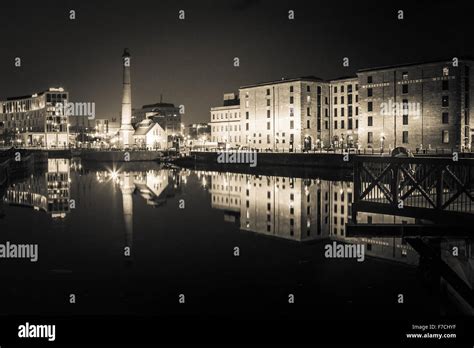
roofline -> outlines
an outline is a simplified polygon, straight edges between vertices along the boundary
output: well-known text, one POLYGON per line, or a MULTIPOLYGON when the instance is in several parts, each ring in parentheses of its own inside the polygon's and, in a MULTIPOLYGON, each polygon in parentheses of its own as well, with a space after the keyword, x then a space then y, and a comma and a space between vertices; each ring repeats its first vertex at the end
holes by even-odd
POLYGON ((34 98, 39 97, 45 94, 42 92, 35 95, 18 96, 14 97, 8 97, 7 96, 6 101, 10 101, 21 100, 34 98))
POLYGON ((159 107, 168 108, 178 108, 173 104, 175 103, 170 103, 160 102, 158 103, 142 105, 141 109, 135 109, 138 110, 149 108, 161 108, 159 107))
MULTIPOLYGON (((371 68, 359 69, 355 76, 348 76, 325 80, 315 76, 307 76, 292 78, 283 78, 280 80, 276 80, 252 84, 241 86, 239 90, 257 87, 286 83, 302 81, 306 81, 328 83, 332 83, 338 81, 352 80, 358 78, 357 74, 371 71, 382 70, 387 70, 405 67, 420 65, 434 64, 439 63, 452 63, 452 58, 446 58, 444 59, 436 59, 428 61, 414 62, 410 63, 398 64, 394 65, 380 66, 371 68)), ((474 57, 466 56, 464 57, 458 57, 459 62, 464 62, 468 61, 474 63, 474 57)))
POLYGON ((286 78, 282 78, 281 80, 277 80, 258 83, 254 84, 246 85, 240 87, 239 90, 249 88, 270 85, 285 83, 301 81, 322 82, 326 82, 326 81, 318 77, 314 76, 305 76, 307 77, 286 78))
POLYGON ((340 81, 351 80, 358 79, 358 76, 356 75, 352 76, 341 77, 337 78, 328 80, 329 83, 334 83, 332 82, 340 81))
POLYGON ((211 107, 211 110, 224 109, 231 109, 229 108, 235 109, 240 108, 240 104, 236 104, 238 105, 221 106, 211 107))
POLYGON ((31 95, 26 95, 20 96, 8 97, 4 100, 2 101, 13 101, 18 100, 29 99, 38 97, 42 96, 47 93, 59 93, 63 94, 64 93, 68 94, 68 91, 61 87, 51 87, 46 90, 41 91, 33 94, 31 95), (57 91, 54 89, 62 89, 62 91, 58 90, 57 91))
MULTIPOLYGON (((361 72, 365 72, 379 70, 388 70, 398 68, 414 66, 419 65, 423 65, 441 63, 447 63, 452 64, 452 62, 453 58, 447 58, 443 59, 437 59, 428 61, 416 62, 401 64, 390 65, 384 66, 375 67, 371 68, 359 69, 357 73, 361 72)), ((470 57, 458 57, 459 62, 463 62, 467 61, 474 62, 474 58, 470 57)))

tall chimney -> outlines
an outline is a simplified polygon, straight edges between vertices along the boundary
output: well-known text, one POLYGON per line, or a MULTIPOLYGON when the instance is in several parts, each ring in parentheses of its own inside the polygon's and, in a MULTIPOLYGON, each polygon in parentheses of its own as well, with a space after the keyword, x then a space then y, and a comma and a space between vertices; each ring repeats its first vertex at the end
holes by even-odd
POLYGON ((122 56, 123 70, 123 81, 122 104, 121 120, 120 137, 121 141, 124 148, 129 147, 133 142, 133 137, 134 130, 131 124, 131 118, 132 114, 131 107, 131 79, 130 75, 131 63, 131 56, 128 48, 125 48, 122 56))

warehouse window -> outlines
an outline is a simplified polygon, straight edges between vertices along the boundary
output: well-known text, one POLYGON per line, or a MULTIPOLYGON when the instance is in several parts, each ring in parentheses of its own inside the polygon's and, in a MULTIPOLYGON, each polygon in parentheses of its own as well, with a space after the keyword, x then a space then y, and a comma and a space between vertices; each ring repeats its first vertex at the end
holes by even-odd
POLYGON ((403 131, 402 136, 402 142, 405 144, 409 143, 408 142, 408 131, 403 131))
POLYGON ((442 133, 442 141, 444 144, 448 144, 449 142, 449 131, 445 130, 443 130, 442 133))
POLYGON ((444 124, 448 124, 449 122, 449 113, 445 112, 443 112, 442 115, 442 123, 444 124))
POLYGON ((373 132, 368 132, 367 142, 370 144, 374 143, 373 142, 373 132))
POLYGON ((447 96, 443 96, 442 99, 442 107, 448 107, 449 105, 449 97, 447 96))

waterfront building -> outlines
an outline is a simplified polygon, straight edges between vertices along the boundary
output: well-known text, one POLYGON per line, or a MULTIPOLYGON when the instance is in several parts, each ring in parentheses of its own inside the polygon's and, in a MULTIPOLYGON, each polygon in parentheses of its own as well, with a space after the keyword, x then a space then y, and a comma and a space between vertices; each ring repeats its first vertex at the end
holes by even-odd
POLYGON ((211 108, 211 120, 210 124, 211 128, 211 142, 215 143, 216 146, 231 148, 240 147, 242 144, 242 140, 241 109, 239 97, 234 93, 226 93, 224 96, 223 105, 221 106, 211 108))
POLYGON ((62 106, 69 100, 68 92, 61 88, 49 88, 48 90, 31 95, 9 98, 5 101, 0 101, 0 128, 3 134, 3 140, 5 143, 14 142, 18 145, 50 148, 67 147, 69 143, 68 127, 69 119, 62 106))
POLYGON ((210 140, 211 136, 211 126, 207 123, 195 123, 188 125, 186 128, 186 135, 187 139, 192 140, 202 140, 206 141, 210 140))
POLYGON ((89 124, 91 124, 92 134, 99 137, 104 138, 108 138, 116 134, 120 129, 120 125, 116 120, 116 118, 110 119, 105 119, 97 118, 93 120, 90 120, 89 124))
POLYGON ((210 124, 206 123, 195 123, 187 126, 185 130, 185 134, 184 137, 186 142, 185 145, 191 148, 196 147, 201 148, 208 145, 213 145, 211 141, 211 128, 210 124))
POLYGON ((470 150, 474 141, 473 132, 474 122, 471 118, 473 91, 471 84, 474 61, 469 59, 461 59, 456 61, 448 60, 374 68, 359 70, 356 76, 325 81, 316 77, 305 77, 281 80, 245 86, 239 89, 239 104, 211 108, 211 123, 212 141, 232 147, 247 147, 263 150, 291 152, 327 148, 345 148, 349 147, 390 150, 401 145, 414 151, 442 149, 470 150), (238 114, 239 119, 229 117, 233 114, 238 114))
POLYGON ((293 79, 286 79, 253 85, 244 86, 239 89, 242 131, 243 138, 241 143, 251 148, 293 152, 312 149, 329 140, 329 133, 323 129, 323 123, 329 119, 329 83, 315 77, 311 76, 293 79))
POLYGON ((85 135, 91 133, 94 129, 95 125, 94 124, 94 120, 89 119, 89 117, 85 115, 80 116, 76 116, 69 119, 69 130, 70 140, 73 144, 75 140, 76 141, 85 141, 85 135))
POLYGON ((361 143, 374 148, 393 148, 399 146, 404 146, 416 151, 439 148, 459 150, 470 149, 473 140, 472 131, 474 123, 471 119, 472 107, 471 103, 473 90, 471 86, 474 61, 470 60, 459 60, 457 66, 453 66, 453 60, 446 60, 419 64, 409 64, 360 70, 358 74, 360 107, 359 136, 361 143))
POLYGON ((135 131, 133 135, 134 143, 135 146, 141 149, 156 150, 163 149, 167 149, 167 134, 159 124, 150 119, 146 119, 138 123, 135 127, 135 131))
POLYGON ((331 120, 325 122, 324 127, 324 131, 329 133, 330 144, 336 148, 356 147, 358 143, 359 106, 358 97, 358 78, 355 76, 331 80, 330 85, 330 101, 331 107, 330 112, 331 120))
POLYGON ((159 124, 168 134, 168 141, 170 142, 183 135, 182 116, 180 108, 171 103, 165 103, 161 101, 159 103, 144 105, 139 109, 133 109, 132 114, 132 122, 134 125, 146 119, 152 119, 154 122, 159 124))

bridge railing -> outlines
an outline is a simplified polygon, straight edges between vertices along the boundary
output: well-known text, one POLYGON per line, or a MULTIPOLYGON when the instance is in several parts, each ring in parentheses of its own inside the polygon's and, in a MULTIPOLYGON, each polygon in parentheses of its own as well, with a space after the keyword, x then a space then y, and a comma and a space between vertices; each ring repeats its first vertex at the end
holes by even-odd
POLYGON ((387 212, 399 212, 403 209, 409 208, 420 209, 430 209, 436 211, 447 211, 474 214, 474 159, 460 158, 456 161, 451 158, 416 157, 410 158, 359 156, 355 156, 353 160, 354 170, 354 211, 367 209, 371 207, 385 208, 387 212))

